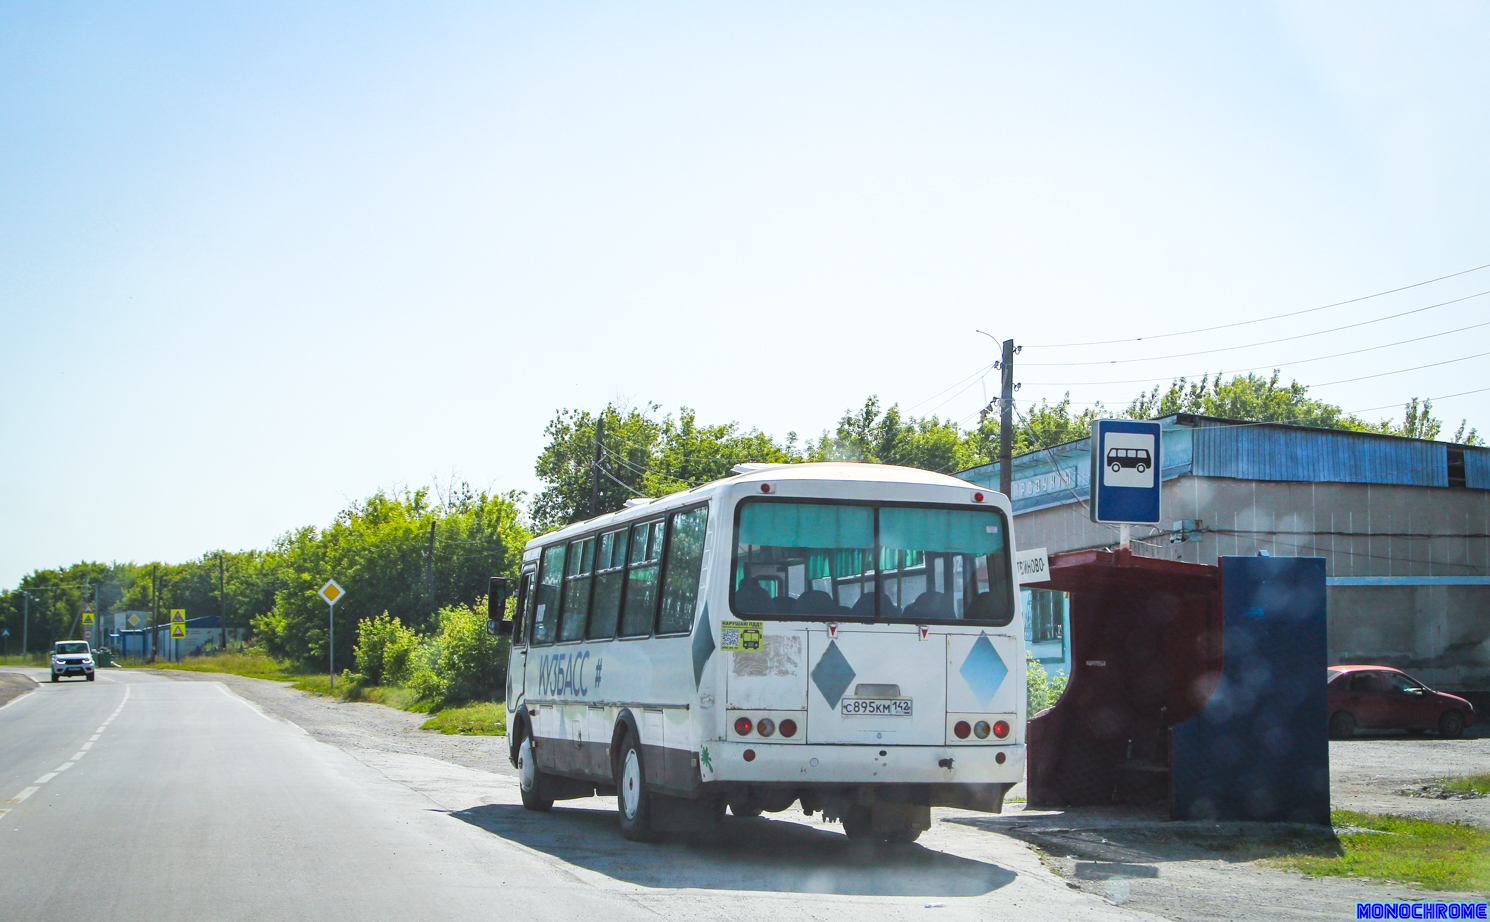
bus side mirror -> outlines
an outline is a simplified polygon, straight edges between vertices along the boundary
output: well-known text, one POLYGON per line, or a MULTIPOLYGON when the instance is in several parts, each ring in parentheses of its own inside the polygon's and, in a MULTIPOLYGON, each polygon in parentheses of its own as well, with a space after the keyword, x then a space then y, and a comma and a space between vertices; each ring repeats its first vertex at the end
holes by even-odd
POLYGON ((505 618, 506 603, 509 593, 511 580, 500 577, 490 577, 488 589, 488 608, 487 633, 494 635, 511 635, 513 623, 505 618))

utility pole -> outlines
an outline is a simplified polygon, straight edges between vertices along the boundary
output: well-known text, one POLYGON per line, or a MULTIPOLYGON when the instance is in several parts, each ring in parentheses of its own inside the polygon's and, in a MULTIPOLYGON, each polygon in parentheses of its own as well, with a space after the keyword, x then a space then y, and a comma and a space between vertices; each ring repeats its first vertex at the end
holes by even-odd
POLYGON ((432 520, 430 527, 429 545, 426 556, 427 560, 426 571, 426 587, 427 603, 432 611, 435 607, 434 568, 434 560, 436 529, 437 522, 432 520))
MULTIPOLYGON (((150 626, 149 636, 150 640, 150 652, 149 661, 154 662, 157 617, 159 596, 157 577, 158 565, 152 564, 152 594, 150 626)), ((142 642, 142 660, 145 656, 144 646, 142 642)))
POLYGON ((1000 472, 999 491, 1012 500, 1012 438, 1014 401, 1013 394, 1021 386, 1013 381, 1014 367, 1013 357, 1023 349, 1015 345, 1012 338, 1001 342, 1001 359, 995 363, 995 368, 1001 371, 1000 397, 982 410, 981 416, 984 420, 996 404, 1000 410, 999 460, 1000 472))
POLYGON ((1009 498, 1012 488, 1012 435, 1013 413, 1013 357, 1016 351, 1012 338, 1003 342, 1000 366, 1001 374, 1000 411, 1000 492, 1009 498))
POLYGON ((29 610, 29 602, 31 597, 29 592, 22 590, 23 600, 23 624, 22 657, 26 656, 29 651, 28 644, 29 610))
POLYGON ((593 518, 599 514, 599 496, 600 466, 604 434, 604 418, 603 413, 597 420, 594 441, 594 458, 592 464, 592 491, 590 507, 590 517, 593 518))
POLYGON ((219 568, 220 627, 221 631, 221 641, 220 648, 222 652, 226 652, 227 642, 226 609, 226 603, 224 591, 224 560, 221 552, 218 556, 219 568))

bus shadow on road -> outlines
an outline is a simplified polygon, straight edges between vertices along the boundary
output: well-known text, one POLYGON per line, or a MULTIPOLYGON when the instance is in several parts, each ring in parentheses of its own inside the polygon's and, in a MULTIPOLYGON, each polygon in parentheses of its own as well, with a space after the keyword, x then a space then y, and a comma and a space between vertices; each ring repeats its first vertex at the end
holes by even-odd
POLYGON ((840 834, 789 821, 727 817, 714 832, 667 836, 655 844, 629 842, 620 835, 614 810, 556 806, 549 814, 535 814, 513 804, 489 804, 449 814, 489 833, 612 878, 645 887, 820 893, 867 896, 976 897, 1013 882, 1017 874, 994 864, 942 853, 913 844, 868 849, 840 834))

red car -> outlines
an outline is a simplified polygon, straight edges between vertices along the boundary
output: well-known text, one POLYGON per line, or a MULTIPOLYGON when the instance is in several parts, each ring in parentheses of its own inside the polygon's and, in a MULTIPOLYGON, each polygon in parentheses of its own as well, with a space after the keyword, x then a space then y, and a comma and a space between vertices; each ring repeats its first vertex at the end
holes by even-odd
POLYGON ((1384 666, 1343 665, 1328 667, 1328 687, 1329 735, 1333 738, 1349 738, 1358 729, 1401 729, 1414 732, 1435 728, 1444 738, 1459 738, 1467 726, 1473 725, 1475 713, 1472 705, 1462 698, 1432 690, 1400 670, 1384 666))

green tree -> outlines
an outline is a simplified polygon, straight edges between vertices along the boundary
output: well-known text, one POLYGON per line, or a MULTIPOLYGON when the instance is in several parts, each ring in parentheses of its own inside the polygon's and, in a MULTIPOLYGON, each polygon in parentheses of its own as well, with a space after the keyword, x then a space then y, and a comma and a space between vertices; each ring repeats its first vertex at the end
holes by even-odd
POLYGON ((976 465, 984 460, 981 443, 975 439, 970 440, 953 421, 941 419, 935 416, 919 418, 904 416, 897 405, 882 409, 878 396, 870 396, 861 409, 845 411, 833 433, 824 433, 821 439, 806 452, 806 459, 817 461, 850 461, 899 465, 943 472, 951 472, 976 465))
POLYGON ((657 421, 652 416, 661 406, 651 403, 640 409, 608 405, 599 415, 569 410, 560 411, 544 430, 550 440, 537 460, 536 472, 547 487, 534 500, 532 516, 539 533, 590 517, 594 477, 596 422, 604 419, 604 436, 596 513, 615 511, 636 495, 657 497, 729 475, 731 467, 742 462, 785 462, 799 459, 793 434, 783 446, 757 429, 743 430, 737 422, 709 425, 699 424, 695 411, 686 407, 657 421))
POLYGON ((327 662, 328 609, 316 593, 327 577, 334 577, 348 592, 335 607, 337 662, 351 663, 358 622, 385 612, 417 631, 427 628, 435 612, 452 604, 468 604, 485 594, 489 576, 515 576, 523 545, 531 537, 520 521, 516 494, 494 495, 473 491, 462 483, 436 504, 425 490, 391 494, 381 491, 343 511, 331 526, 321 531, 308 526, 281 538, 269 554, 275 566, 276 589, 272 609, 253 620, 254 627, 272 653, 312 665, 327 662))
POLYGON ((1275 370, 1269 378, 1254 374, 1236 375, 1229 381, 1223 381, 1220 372, 1213 378, 1207 374, 1198 383, 1179 377, 1166 388, 1157 387, 1131 402, 1123 415, 1135 419, 1150 419, 1178 413, 1189 413, 1249 421, 1291 423, 1328 428, 1367 430, 1369 426, 1336 406, 1307 396, 1308 387, 1295 381, 1282 385, 1280 372, 1275 370))

